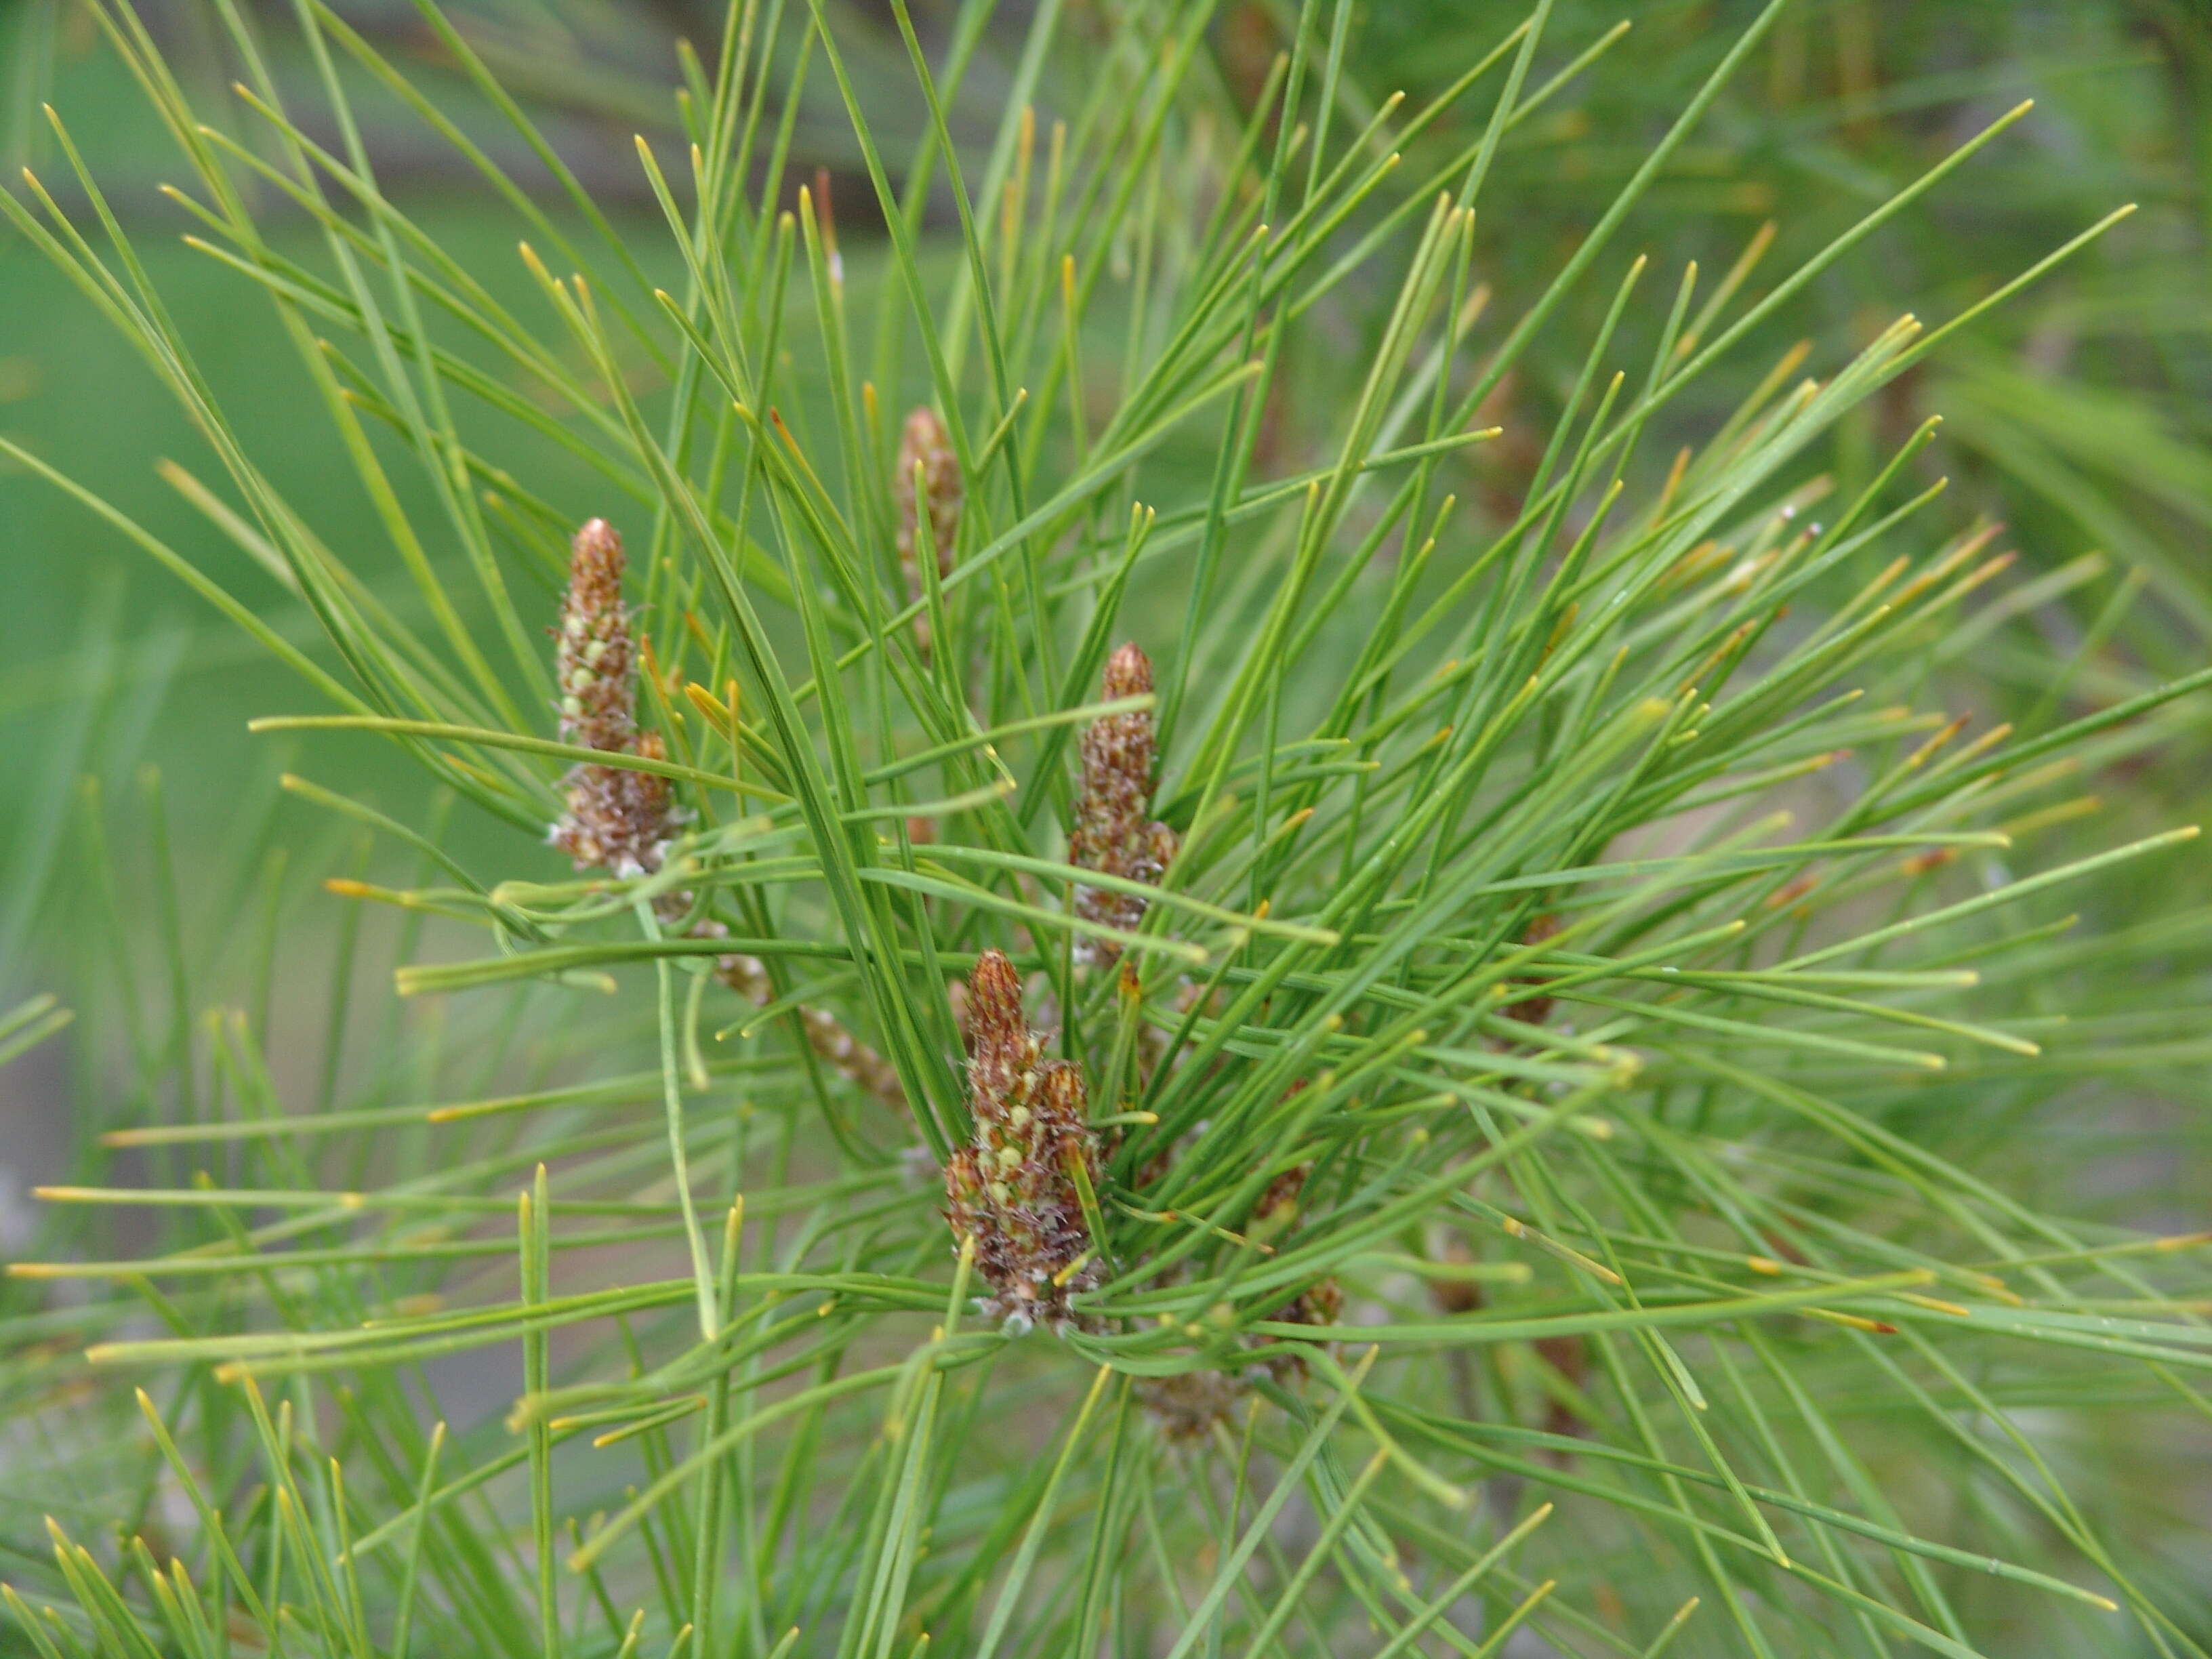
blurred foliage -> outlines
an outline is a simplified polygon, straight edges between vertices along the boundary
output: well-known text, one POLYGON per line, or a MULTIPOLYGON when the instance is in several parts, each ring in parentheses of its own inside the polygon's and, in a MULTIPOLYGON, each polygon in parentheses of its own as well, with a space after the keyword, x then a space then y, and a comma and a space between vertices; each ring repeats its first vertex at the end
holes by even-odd
MULTIPOLYGON (((1757 68, 1732 84, 1650 198, 1635 233, 1665 269, 1694 257, 1711 277, 1730 269, 1770 223, 1775 239, 1746 280, 1754 295, 1766 270, 1785 270, 2009 106, 2033 98, 2018 143, 1986 159, 1961 188, 1931 194, 1830 270, 1790 319, 1820 361, 1893 320, 1869 296, 1903 294, 1940 314, 1990 288, 2123 201, 2142 209, 2129 224, 1845 424, 1833 458, 1840 494, 1929 413, 1944 417, 1944 439, 1923 468, 1954 478, 1949 512, 2002 523, 2033 568, 2056 571, 2094 550, 2106 556, 2045 621, 2086 628, 2136 569, 2151 584, 2121 625, 2129 647, 2163 673, 2201 662, 2212 611, 2212 573, 2201 551, 2212 516, 2212 9, 2197 0, 2062 0, 2061 3, 1836 0, 1793 8, 1778 23, 1757 68)), ((1537 283, 1638 164, 1651 139, 1756 6, 1702 1, 1630 8, 1633 28, 1562 108, 1510 143, 1509 208, 1490 215, 1485 271, 1509 301, 1537 283)), ((1506 12, 1501 6, 1408 4, 1376 7, 1358 73, 1370 89, 1405 88, 1417 99, 1506 12)), ((1561 45, 1597 39, 1624 11, 1572 0, 1554 13, 1561 45)), ((1547 407, 1576 366, 1565 349, 1515 389, 1547 407)), ((2040 690, 1999 652, 1978 665, 2032 706, 2040 690)))

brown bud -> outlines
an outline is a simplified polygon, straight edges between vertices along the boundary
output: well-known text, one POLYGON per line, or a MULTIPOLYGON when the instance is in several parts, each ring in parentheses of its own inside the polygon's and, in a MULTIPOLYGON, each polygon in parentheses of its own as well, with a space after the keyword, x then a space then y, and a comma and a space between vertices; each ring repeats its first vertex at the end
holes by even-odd
POLYGON ((592 519, 579 529, 573 539, 569 584, 563 599, 556 647, 561 734, 565 739, 592 748, 611 750, 626 750, 635 730, 635 667, 634 643, 621 590, 625 562, 621 537, 603 520, 592 519))
POLYGON ((939 578, 950 574, 963 500, 963 491, 957 461, 944 422, 933 410, 925 404, 914 409, 903 423, 893 482, 893 495, 900 514, 896 548, 912 599, 922 595, 919 556, 925 545, 933 552, 939 578))
POLYGON ((1195 1443, 1211 1433, 1216 1424, 1226 1422, 1237 1404, 1249 1390, 1241 1376, 1212 1370, 1200 1370, 1160 1377, 1139 1378, 1136 1384, 1137 1395, 1168 1440, 1177 1443, 1195 1443))
POLYGON ((1028 1028, 1018 973, 1003 952, 983 951, 965 988, 973 1139, 946 1164, 947 1220, 957 1237, 974 1239, 975 1272, 992 1289, 990 1311, 1063 1326, 1075 1318, 1069 1298, 1096 1283, 1095 1245, 1084 1214, 1077 1170, 1096 1188, 1099 1179, 1099 1143, 1088 1121, 1087 1091, 1080 1071, 1068 1061, 1042 1060, 1042 1041, 1028 1028))
POLYGON ((1020 978, 1010 960, 996 949, 982 952, 968 981, 966 1001, 967 1031, 970 1051, 970 1109, 980 1122, 1006 1108, 1020 1077, 1036 1063, 1040 1046, 1029 1030, 1023 1006, 1020 978))
MULTIPOLYGON (((1103 716, 1086 728, 1080 741, 1082 781, 1070 842, 1070 860, 1078 867, 1156 885, 1178 848, 1175 832, 1150 816, 1156 784, 1156 734, 1152 711, 1141 709, 1103 716)), ((1155 687, 1152 664, 1135 642, 1126 642, 1112 653, 1102 678, 1102 690, 1108 701, 1146 695, 1155 687)), ((1142 919, 1147 902, 1138 894, 1079 886, 1073 898, 1078 915, 1126 931, 1134 928, 1142 919)), ((1079 948, 1086 961, 1105 963, 1119 954, 1109 942, 1085 939, 1079 948)))
POLYGON ((1110 654, 1101 678, 1103 700, 1112 701, 1151 693, 1155 690, 1154 673, 1147 654, 1133 641, 1125 641, 1110 654))
MULTIPOLYGON (((1585 1339, 1579 1335, 1538 1338, 1534 1346, 1538 1355, 1567 1385, 1577 1390, 1583 1388, 1589 1371, 1589 1351, 1585 1339)), ((1547 1401, 1543 1428, 1554 1435, 1580 1435, 1586 1426, 1577 1412, 1563 1399, 1553 1396, 1547 1401)), ((1563 1468, 1569 1466, 1573 1460, 1565 1452, 1547 1449, 1547 1460, 1563 1468)))
MULTIPOLYGON (((1449 1316, 1462 1316, 1480 1310, 1486 1303, 1481 1282, 1477 1279, 1439 1277, 1428 1280, 1430 1296, 1440 1310, 1449 1316)), ((1455 1265, 1470 1264, 1474 1260, 1472 1253, 1462 1239, 1448 1237, 1438 1254, 1438 1261, 1455 1265)))
MULTIPOLYGON (((1554 1006, 1554 998, 1540 994, 1516 1000, 1501 1010, 1504 1017, 1531 1024, 1543 1024, 1548 1020, 1554 1006)), ((1522 936, 1522 945, 1532 945, 1542 943, 1559 933, 1562 925, 1557 916, 1545 913, 1531 920, 1522 936)))
MULTIPOLYGON (((1332 1278, 1315 1281, 1273 1316, 1285 1322, 1323 1326, 1334 1324, 1341 1310, 1342 1295, 1338 1281, 1332 1278)), ((1255 1220, 1284 1226, 1296 1218, 1311 1170, 1311 1164, 1301 1164, 1276 1176, 1264 1192, 1255 1220)), ((1278 1374, 1302 1370, 1303 1362, 1293 1358, 1277 1361, 1278 1374)), ((1287 1091, 1285 1099, 1297 1095, 1308 1085, 1303 1079, 1287 1091)))
POLYGON ((1303 1190, 1312 1167, 1310 1163, 1302 1163, 1273 1177, 1253 1211, 1254 1223, 1283 1224, 1296 1218, 1303 1190))
MULTIPOLYGON (((635 721, 638 654, 622 596, 624 558, 621 537, 603 520, 592 519, 579 528, 573 539, 570 578, 556 634, 561 733, 568 740, 599 750, 664 760, 666 749, 658 734, 638 732, 635 721)), ((581 868, 603 867, 625 877, 658 869, 663 848, 682 821, 667 779, 639 770, 584 763, 572 769, 561 784, 566 809, 549 837, 581 868)))
POLYGON ((1343 1299, 1340 1285, 1334 1278, 1326 1278, 1308 1287, 1281 1316, 1297 1322, 1323 1326, 1334 1324, 1341 1313, 1343 1299))

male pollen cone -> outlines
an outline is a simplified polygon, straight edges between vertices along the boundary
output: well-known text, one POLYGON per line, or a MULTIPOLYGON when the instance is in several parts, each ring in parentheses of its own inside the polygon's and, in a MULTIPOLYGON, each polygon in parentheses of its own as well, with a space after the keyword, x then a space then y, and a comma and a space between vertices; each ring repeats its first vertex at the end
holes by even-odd
MULTIPOLYGON (((593 518, 573 537, 569 580, 556 634, 561 734, 566 740, 597 750, 663 760, 666 752, 659 734, 638 732, 635 721, 636 651, 622 594, 625 561, 621 537, 604 519, 593 518)), ((667 779, 636 769, 583 763, 572 768, 561 784, 567 809, 549 837, 581 868, 605 867, 625 877, 655 870, 678 821, 667 779)))
POLYGON ((1027 1025, 1018 973, 1003 953, 986 950, 968 981, 966 1002, 970 1043, 969 1094, 975 1134, 945 1164, 946 1218, 956 1237, 975 1241, 975 1272, 993 1290, 985 1309, 991 1315, 1062 1328, 1078 1320, 1070 1298, 1097 1283, 1095 1249, 1071 1168, 1079 1164, 1095 1186, 1100 1180, 1098 1141, 1088 1121, 1087 1091, 1080 1070, 1067 1061, 1042 1060, 1044 1043, 1027 1025))
MULTIPOLYGON (((1103 715, 1086 727, 1080 740, 1081 787, 1070 842, 1071 860, 1077 867, 1156 886, 1178 848, 1176 833, 1151 817, 1157 757, 1155 722, 1152 709, 1140 709, 1103 715)), ((1140 895, 1079 885, 1074 895, 1076 913, 1082 918, 1128 932, 1142 920, 1148 902, 1140 895)), ((1155 689, 1152 667, 1144 651, 1133 641, 1120 645, 1108 660, 1102 678, 1102 692, 1109 702, 1149 694, 1155 689)), ((1109 963, 1119 953, 1109 942, 1086 939, 1079 947, 1086 960, 1109 963)))

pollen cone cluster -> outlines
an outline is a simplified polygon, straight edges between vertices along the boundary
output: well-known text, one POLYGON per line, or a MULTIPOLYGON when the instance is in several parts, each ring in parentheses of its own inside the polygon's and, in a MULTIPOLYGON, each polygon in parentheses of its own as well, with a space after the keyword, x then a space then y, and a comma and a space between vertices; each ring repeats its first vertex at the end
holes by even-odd
MULTIPOLYGON (((1547 994, 1540 993, 1517 1000, 1501 1009, 1504 1017, 1532 1025, 1541 1025, 1548 1023, 1554 1006, 1554 999, 1547 994)), ((1529 922, 1522 933, 1521 942, 1524 946, 1540 945, 1560 933, 1562 924, 1556 916, 1547 913, 1539 915, 1529 922)))
MULTIPOLYGON (((622 591, 625 560, 621 537, 602 519, 587 521, 573 538, 570 578, 556 634, 561 733, 565 740, 598 750, 662 760, 666 753, 659 736, 637 731, 635 712, 636 654, 622 591)), ((679 821, 666 778, 634 769, 585 763, 573 768, 561 784, 567 809, 550 831, 550 841, 570 856, 579 869, 604 867, 624 878, 655 871, 679 821)))
POLYGON ((1095 1193, 1100 1182, 1099 1142, 1088 1123, 1087 1093, 1081 1073, 1069 1061, 1043 1060, 1043 1041, 1028 1027, 1018 975, 1006 955, 987 950, 968 981, 967 1009, 972 1049, 969 1070, 973 1140, 951 1156, 945 1169, 948 1218, 956 1238, 975 1241, 975 1272, 991 1288, 987 1313, 1062 1328, 1077 1320, 1070 1298, 1097 1282, 1095 1251, 1073 1171, 1079 1169, 1095 1193))
MULTIPOLYGON (((963 500, 963 489, 956 456, 944 423, 933 410, 925 405, 915 408, 904 421, 893 479, 893 495, 898 514, 896 550, 909 599, 918 600, 925 594, 921 560, 925 551, 933 558, 939 579, 950 574, 963 500)), ((926 651, 929 643, 927 620, 916 620, 916 635, 926 651)))
MULTIPOLYGON (((1255 1236, 1278 1241, 1292 1228, 1304 1205, 1305 1189, 1314 1166, 1302 1162, 1276 1176, 1263 1192, 1249 1224, 1255 1236)), ((1268 1316, 1278 1322, 1323 1327, 1335 1324, 1342 1310, 1342 1291, 1334 1278, 1324 1278, 1312 1283, 1268 1316)), ((1304 1373, 1304 1360, 1294 1352, 1278 1352, 1268 1358, 1268 1367, 1279 1379, 1304 1373)), ((1285 1100, 1301 1093, 1307 1085, 1302 1079, 1285 1094, 1285 1100)))
MULTIPOLYGON (((1070 836, 1070 860, 1078 868, 1156 886, 1178 848, 1175 831, 1152 818, 1157 756, 1154 717, 1150 708, 1105 715, 1088 726, 1080 741, 1081 784, 1076 817, 1070 836)), ((1141 895, 1079 884, 1074 894, 1075 912, 1085 919, 1128 932, 1140 922, 1149 902, 1141 895)), ((1154 689, 1153 670, 1146 654, 1133 641, 1115 649, 1103 672, 1102 696, 1109 701, 1150 694, 1154 689)), ((1115 960, 1119 949, 1109 941, 1089 939, 1079 943, 1085 959, 1101 964, 1115 960)))

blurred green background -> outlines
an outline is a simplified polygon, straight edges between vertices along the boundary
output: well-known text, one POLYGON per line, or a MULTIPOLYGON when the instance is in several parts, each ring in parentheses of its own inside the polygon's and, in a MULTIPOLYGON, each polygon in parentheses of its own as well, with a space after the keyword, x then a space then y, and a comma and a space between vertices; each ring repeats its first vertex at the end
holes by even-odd
MULTIPOLYGON (((1849 422, 1825 462, 1846 493, 1929 412, 1945 416, 1944 439, 1917 465, 1954 480, 1942 509, 1956 526, 1996 520, 2021 556, 2006 623, 1964 643, 1978 716, 2048 723, 2201 665, 2212 624, 2212 0, 1805 0, 1786 15, 1638 211, 1624 245, 1651 253, 1641 325, 1654 327, 1684 260, 1702 261, 1706 287, 1772 236, 1742 292, 1776 276, 2022 97, 2038 107, 2012 135, 1831 270, 1760 342, 1768 364, 1808 342, 1809 373, 1834 362, 1906 308, 1947 317, 2124 202, 2139 213, 1849 422), (2087 646, 2079 673, 2054 686, 2046 665, 2087 646)), ((414 822, 423 786, 399 754, 357 739, 327 750, 246 733, 251 714, 313 710, 313 696, 109 526, 35 477, 0 471, 0 1003, 66 982, 93 957, 78 920, 106 905, 96 835, 113 839, 122 908, 143 899, 162 836, 140 776, 157 766, 185 947, 200 968, 252 980, 256 942, 281 922, 306 961, 342 910, 315 884, 343 866, 349 837, 281 797, 276 774, 332 754, 353 791, 414 822)), ((252 284, 185 241, 190 218, 161 193, 174 148, 85 14, 63 0, 13 0, 0 14, 0 153, 33 167, 72 215, 88 211, 39 106, 58 107, 250 447, 348 557, 398 576, 304 374, 252 284)), ((311 618, 162 475, 165 460, 212 479, 205 448, 125 343, 33 248, 0 232, 0 432, 72 475, 311 645, 311 618)), ((1564 258, 1757 7, 1737 0, 1561 0, 1536 72, 1553 74, 1626 17, 1633 27, 1509 141, 1483 200, 1478 270, 1510 317, 1564 258)), ((654 271, 670 261, 630 135, 676 149, 683 40, 711 53, 721 12, 694 0, 473 0, 453 15, 654 271)), ((364 91, 365 137, 386 191, 519 312, 536 305, 510 218, 454 155, 391 97, 364 91)), ((1375 0, 1354 30, 1343 96, 1355 115, 1401 88, 1417 105, 1517 21, 1521 0, 1375 0)), ((1591 283, 1493 401, 1507 441, 1468 453, 1452 485, 1481 513, 1508 515, 1578 357, 1610 283, 1591 283)), ((0 1152, 17 1186, 58 1173, 82 1139, 62 1120, 86 1044, 45 1049, 0 1073, 7 1131, 0 1152)), ((870 293, 878 231, 834 88, 817 74, 799 104, 787 187, 829 175, 857 292, 870 293)), ((429 28, 406 0, 340 0, 337 11, 425 84, 520 179, 547 177, 453 75, 429 28)), ((257 118, 236 97, 205 0, 148 0, 140 10, 204 107, 250 145, 257 118)), ((1347 291, 1315 335, 1348 346, 1285 365, 1269 465, 1301 465, 1301 404, 1327 398, 1376 316, 1347 291)), ((854 1, 842 12, 854 74, 892 142, 922 122, 887 8, 854 1)), ((1233 0, 1212 33, 1212 92, 1248 108, 1296 10, 1278 0, 1233 0)), ((2111 811, 2163 823, 2190 812, 2203 773, 2199 742, 2097 781, 2111 811)), ((1002 0, 954 114, 957 137, 988 133, 1027 26, 1028 0, 1002 0)), ((501 454, 533 491, 580 518, 602 504, 577 459, 517 428, 501 454)), ((1674 410, 1651 455, 1709 433, 1759 374, 1757 349, 1674 410)), ((283 0, 248 7, 311 131, 320 106, 283 0)), ((1472 143, 1488 102, 1480 95, 1425 137, 1403 177, 1425 179, 1472 143)), ((1106 0, 1068 0, 1071 32, 1114 27, 1106 0)), ((951 7, 916 5, 926 40, 942 45, 951 7)), ((277 236, 310 244, 312 227, 270 203, 277 236)), ((519 580, 551 582, 545 562, 518 555, 519 580)), ((283 1003, 291 975, 237 994, 283 1003)), ((453 826, 463 843, 489 830, 461 812, 453 826)), ((2153 910, 2172 890, 2111 900, 2153 910)))

